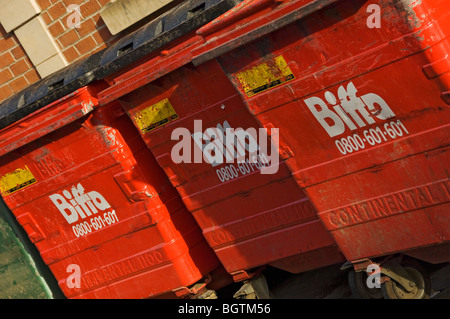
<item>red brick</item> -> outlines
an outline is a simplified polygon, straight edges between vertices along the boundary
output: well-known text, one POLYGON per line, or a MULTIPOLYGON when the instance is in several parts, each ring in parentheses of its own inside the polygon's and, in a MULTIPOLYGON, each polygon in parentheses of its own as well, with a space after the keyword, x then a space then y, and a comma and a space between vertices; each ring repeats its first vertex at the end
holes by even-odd
POLYGON ((0 56, 0 69, 2 69, 6 67, 15 62, 15 60, 13 56, 10 52, 6 52, 0 56))
POLYGON ((75 29, 81 38, 85 37, 86 36, 96 30, 96 26, 94 20, 90 19, 86 19, 88 20, 83 20, 80 25, 80 27, 75 29))
POLYGON ((80 5, 87 0, 64 0, 62 1, 66 7, 69 7, 71 4, 80 5))
POLYGON ((99 29, 92 35, 95 39, 97 43, 97 44, 108 43, 109 41, 113 36, 107 27, 102 27, 104 28, 99 29))
POLYGON ((0 83, 6 83, 13 79, 13 76, 9 69, 4 69, 6 70, 0 71, 0 83))
POLYGON ((30 67, 26 61, 24 60, 26 59, 22 59, 18 61, 10 66, 10 69, 15 77, 16 77, 26 72, 30 69, 30 67))
POLYGON ((8 36, 0 40, 0 52, 4 52, 9 50, 15 46, 16 44, 16 40, 15 42, 14 36, 8 36))
POLYGON ((47 8, 51 6, 51 1, 49 0, 37 0, 38 5, 39 5, 42 10, 46 10, 47 8))
POLYGON ((13 95, 13 93, 9 86, 8 85, 4 85, 0 87, 0 101, 3 101, 9 97, 13 95))
POLYGON ((81 13, 83 18, 89 17, 102 9, 98 2, 94 0, 91 0, 80 6, 81 13))
POLYGON ((66 48, 72 45, 80 39, 77 32, 73 29, 70 29, 69 31, 59 37, 58 39, 62 47, 62 48, 66 48))
POLYGON ((76 48, 80 54, 81 55, 83 55, 95 49, 97 45, 96 42, 93 37, 89 36, 90 37, 85 38, 75 45, 76 48))
POLYGON ((66 8, 62 2, 58 2, 50 7, 47 11, 52 19, 55 20, 59 19, 60 18, 67 13, 67 9, 66 8))
POLYGON ((80 55, 76 49, 74 49, 76 48, 72 46, 70 47, 64 51, 63 52, 64 55, 69 63, 73 62, 74 61, 80 57, 80 55))
POLYGON ((20 77, 15 79, 9 83, 9 85, 12 91, 15 93, 19 92, 25 88, 29 85, 28 82, 24 76, 22 76, 20 77))
POLYGON ((30 84, 34 83, 40 80, 41 78, 37 72, 34 68, 32 68, 24 75, 30 84))
POLYGON ((48 11, 47 13, 46 11, 41 13, 41 17, 42 17, 46 25, 48 25, 52 23, 53 21, 54 23, 54 21, 48 13, 48 11))
POLYGON ((104 44, 105 42, 98 31, 97 31, 93 33, 92 36, 95 40, 98 46, 99 45, 104 44))
POLYGON ((11 52, 16 61, 26 56, 27 55, 22 46, 20 45, 11 50, 11 52))
POLYGON ((103 19, 100 14, 100 13, 97 14, 92 17, 92 21, 93 20, 95 24, 97 29, 101 28, 101 27, 105 26, 105 23, 103 19))
POLYGON ((64 27, 60 21, 56 21, 55 23, 48 27, 48 29, 54 38, 58 37, 60 35, 65 32, 65 28, 64 27))

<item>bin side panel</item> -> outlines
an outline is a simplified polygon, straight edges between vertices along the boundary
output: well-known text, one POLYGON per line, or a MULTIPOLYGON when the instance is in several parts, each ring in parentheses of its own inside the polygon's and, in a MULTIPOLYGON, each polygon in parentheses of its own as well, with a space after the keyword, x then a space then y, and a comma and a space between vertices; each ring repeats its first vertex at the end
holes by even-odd
MULTIPOLYGON (((259 123, 251 116, 218 64, 214 61, 198 67, 187 66, 181 68, 119 99, 150 149, 202 229, 205 237, 229 273, 234 273, 312 250, 326 249, 335 243, 323 227, 313 207, 301 188, 296 184, 284 161, 279 156, 278 151, 264 153, 259 123), (274 174, 261 174, 261 161, 252 164, 249 149, 242 148, 243 162, 237 163, 238 148, 227 147, 219 137, 213 137, 213 131, 220 131, 227 135, 227 129, 246 131, 255 130, 255 141, 262 151, 255 153, 256 158, 271 154, 278 163, 274 174), (219 146, 212 150, 214 142, 219 146)), ((337 252, 328 263, 338 262, 344 259, 337 252)), ((270 139, 266 136, 265 144, 270 146, 270 139)), ((289 269, 299 269, 292 265, 289 269)))
MULTIPOLYGON (((347 258, 351 260, 388 254, 449 241, 446 229, 448 223, 448 124, 450 120, 448 93, 450 68, 448 61, 449 44, 448 1, 380 1, 375 4, 380 8, 380 28, 368 26, 368 7, 376 3, 362 1, 340 1, 328 7, 218 58, 220 64, 245 101, 248 108, 265 127, 276 127, 280 129, 280 145, 292 151, 286 161, 298 184, 303 187, 347 258)), ((241 27, 235 23, 235 31, 241 27)))
POLYGON ((66 296, 82 298, 140 298, 154 296, 193 284, 218 266, 219 262, 211 249, 207 245, 195 221, 185 208, 179 196, 141 139, 131 122, 117 103, 101 108, 89 115, 59 129, 0 158, 0 171, 3 194, 5 201, 40 252, 45 262, 50 266, 66 296), (146 284, 139 285, 139 280, 145 280, 146 284))

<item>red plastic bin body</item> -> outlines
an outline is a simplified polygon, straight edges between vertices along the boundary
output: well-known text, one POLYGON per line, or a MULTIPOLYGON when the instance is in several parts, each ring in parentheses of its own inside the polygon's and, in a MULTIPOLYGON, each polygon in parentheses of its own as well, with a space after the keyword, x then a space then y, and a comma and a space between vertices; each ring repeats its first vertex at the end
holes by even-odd
POLYGON ((281 148, 288 149, 285 159, 297 182, 306 192, 318 211, 321 219, 336 241, 347 259, 353 261, 401 252, 432 263, 450 262, 449 164, 450 44, 450 2, 441 0, 407 1, 246 1, 247 12, 242 11, 222 17, 201 29, 198 34, 204 36, 205 44, 193 51, 194 65, 216 58, 245 101, 248 108, 265 127, 279 127, 281 148))
POLYGON ((37 247, 43 259, 49 266, 67 298, 147 298, 164 294, 169 297, 176 297, 175 291, 195 283, 221 265, 204 239, 198 226, 183 204, 179 196, 149 151, 120 105, 113 103, 97 109, 97 87, 88 85, 11 125, 1 131, 0 184, 4 200, 37 247))
MULTIPOLYGON (((240 128, 244 130, 254 128, 257 132, 261 126, 246 108, 237 92, 216 62, 207 63, 197 68, 185 62, 172 71, 171 66, 178 61, 189 61, 191 48, 185 43, 196 43, 195 38, 187 37, 177 43, 186 51, 186 56, 175 50, 176 59, 169 54, 166 59, 169 70, 164 76, 152 78, 155 71, 160 74, 165 71, 158 68, 146 69, 146 65, 165 65, 159 53, 138 66, 111 79, 112 86, 100 94, 100 104, 103 97, 109 101, 112 95, 121 96, 119 100, 140 132, 145 142, 150 149, 202 229, 204 236, 219 258, 224 267, 237 281, 246 279, 254 268, 267 264, 296 273, 309 270, 344 261, 344 257, 338 250, 335 243, 318 218, 315 210, 301 188, 296 184, 285 162, 281 162, 275 174, 261 174, 258 164, 238 164, 236 158, 227 164, 225 155, 221 164, 213 165, 206 161, 199 145, 192 139, 191 134, 202 134, 209 129, 240 128), (172 152, 188 154, 186 160, 177 163, 172 152), (202 159, 196 164, 194 155, 199 152, 202 159), (187 145, 183 152, 179 150, 180 143, 187 145), (135 85, 135 90, 129 93, 131 85, 135 85), (125 82, 125 92, 119 91, 125 82), (231 172, 227 179, 225 170, 231 172), (145 80, 152 83, 142 85, 145 80), (179 130, 183 136, 177 136, 179 130)), ((201 147, 207 147, 208 142, 204 140, 201 147)))

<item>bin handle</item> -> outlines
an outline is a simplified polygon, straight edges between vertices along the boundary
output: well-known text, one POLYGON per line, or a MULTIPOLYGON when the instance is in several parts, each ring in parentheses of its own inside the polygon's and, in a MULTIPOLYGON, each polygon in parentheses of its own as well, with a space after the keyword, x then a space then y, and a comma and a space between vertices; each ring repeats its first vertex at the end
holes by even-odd
MULTIPOLYGON (((305 0, 288 1, 285 5, 280 5, 265 16, 256 19, 246 24, 237 26, 235 29, 216 37, 212 37, 208 42, 205 38, 205 44, 193 50, 193 57, 192 62, 196 67, 208 61, 266 35, 287 25, 303 18, 339 0, 317 0, 304 4, 305 0), (249 28, 249 32, 242 32, 241 29, 249 28), (259 27, 261 20, 265 21, 259 27)), ((252 5, 248 4, 250 0, 246 0, 243 4, 249 6, 240 10, 231 10, 202 28, 198 30, 197 34, 204 37, 220 29, 219 27, 227 26, 247 15, 267 6, 274 1, 281 3, 281 0, 254 0, 252 5), (220 26, 216 24, 222 23, 220 26)))
POLYGON ((154 196, 145 181, 140 179, 142 175, 137 167, 133 166, 132 168, 128 170, 115 175, 114 174, 114 178, 128 199, 132 202, 136 202, 143 201, 150 198, 154 196))

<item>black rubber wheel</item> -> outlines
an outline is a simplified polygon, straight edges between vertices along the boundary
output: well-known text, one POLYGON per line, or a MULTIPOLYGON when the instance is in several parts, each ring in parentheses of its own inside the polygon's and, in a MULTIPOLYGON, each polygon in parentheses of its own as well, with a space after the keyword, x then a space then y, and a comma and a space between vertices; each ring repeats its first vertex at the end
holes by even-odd
POLYGON ((368 276, 366 271, 355 272, 353 269, 348 272, 348 279, 350 290, 353 296, 357 299, 383 299, 383 295, 381 289, 382 288, 369 288, 367 285, 367 280, 368 276))
POLYGON ((414 289, 410 292, 406 291, 398 284, 392 279, 384 283, 381 288, 383 295, 385 299, 429 299, 431 292, 431 284, 428 272, 420 263, 412 261, 401 263, 404 268, 410 275, 413 278, 415 285, 414 289))

